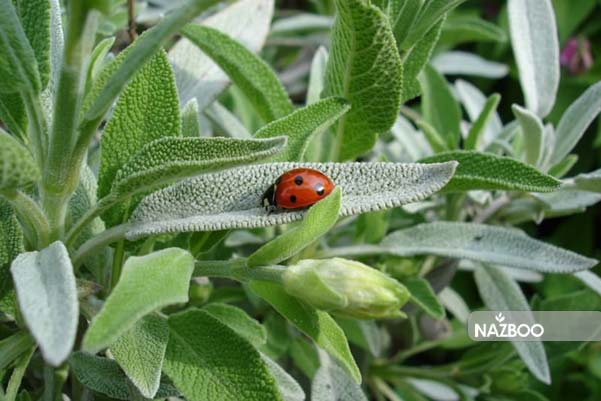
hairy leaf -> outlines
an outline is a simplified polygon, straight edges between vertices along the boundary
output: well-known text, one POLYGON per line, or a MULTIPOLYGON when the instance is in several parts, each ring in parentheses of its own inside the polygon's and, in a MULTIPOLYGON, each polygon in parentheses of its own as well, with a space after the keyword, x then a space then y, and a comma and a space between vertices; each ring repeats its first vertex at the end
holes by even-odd
POLYGON ((140 320, 130 329, 121 336, 110 348, 113 357, 127 376, 145 398, 154 398, 160 385, 161 372, 169 336, 169 329, 165 319, 156 314, 149 314, 140 320))
POLYGON ((410 300, 423 310, 430 316, 435 319, 442 319, 445 315, 445 311, 443 307, 436 297, 436 294, 426 279, 418 277, 412 277, 401 281, 408 289, 411 295, 410 300))
POLYGON ((574 276, 580 280, 591 289, 597 293, 597 294, 601 295, 601 279, 598 275, 591 271, 582 271, 574 274, 574 276))
POLYGON ((273 70, 261 59, 242 45, 216 29, 204 26, 190 24, 184 28, 182 32, 185 36, 218 64, 230 78, 252 102, 257 112, 265 122, 269 122, 287 115, 293 111, 293 107, 283 86, 279 81, 273 70))
POLYGON ((519 77, 527 108, 541 117, 545 117, 551 110, 554 105, 560 77, 559 52, 559 47, 557 31, 553 7, 550 0, 509 0, 508 4, 509 22, 509 27, 512 45, 519 73, 519 77))
POLYGON ((525 162, 536 167, 538 165, 543 155, 543 142, 544 128, 541 120, 537 115, 526 109, 514 104, 511 109, 520 125, 524 143, 524 154, 525 162))
POLYGON ((368 401, 359 385, 343 370, 332 361, 328 361, 328 363, 322 365, 317 371, 312 381, 311 392, 311 401, 368 401))
MULTIPOLYGON (((517 284, 512 280, 499 268, 484 265, 475 271, 475 278, 480 295, 487 307, 492 311, 530 311, 530 307, 526 298, 517 284)), ((546 384, 550 384, 551 380, 546 354, 542 342, 538 341, 514 341, 512 344, 520 357, 524 362, 533 375, 546 384)))
POLYGON ((344 115, 336 125, 336 145, 337 159, 343 160, 353 159, 372 148, 375 143, 377 134, 387 131, 394 124, 400 108, 402 83, 402 68, 394 37, 387 18, 377 7, 359 0, 336 0, 337 13, 332 31, 331 48, 327 67, 325 87, 322 96, 340 96, 351 102, 351 110, 344 115))
POLYGON ((494 154, 471 151, 454 151, 439 154, 421 160, 422 163, 438 163, 453 160, 459 161, 459 165, 454 176, 444 189, 448 191, 487 190, 517 190, 533 192, 551 192, 560 187, 560 181, 551 176, 545 174, 530 166, 509 157, 498 156, 494 154))
POLYGON ((466 0, 429 0, 423 5, 404 42, 404 49, 407 44, 413 44, 421 38, 450 11, 466 0))
POLYGON ((254 281, 250 283, 253 291, 268 302, 282 315, 304 333, 311 338, 322 348, 339 361, 342 365, 356 382, 361 382, 361 374, 353 358, 343 331, 330 316, 325 312, 317 310, 303 303, 297 299, 287 294, 282 287, 276 284, 265 282, 254 281))
POLYGON ((31 154, 27 148, 22 145, 14 138, 0 128, 0 190, 9 190, 23 187, 40 179, 40 172, 31 154))
POLYGON ((275 380, 279 391, 284 401, 305 401, 305 394, 302 388, 291 375, 286 372, 279 364, 263 354, 261 354, 263 361, 269 369, 271 374, 275 380))
POLYGON ((578 176, 574 177, 574 181, 578 189, 595 192, 601 193, 601 168, 592 172, 588 173, 579 174, 578 176))
POLYGON ((432 59, 431 63, 441 74, 448 75, 468 75, 480 77, 499 79, 505 77, 509 71, 509 67, 504 64, 487 60, 476 54, 460 51, 448 51, 437 55, 432 59))
POLYGON ((256 349, 233 330, 205 311, 192 309, 169 317, 170 338, 163 369, 183 395, 190 401, 228 401, 242 398, 251 401, 259 401, 282 400, 274 379, 256 349))
MULTIPOLYGON (((194 44, 185 38, 181 38, 169 51, 169 59, 174 69, 181 103, 185 104, 194 97, 198 102, 199 110, 203 110, 215 100, 220 93, 229 85, 229 77, 206 55, 194 44)), ((274 0, 240 0, 226 7, 222 10, 202 21, 203 25, 219 30, 233 39, 241 43, 253 52, 258 52, 262 47, 268 32, 273 14, 274 0)))
POLYGON ((41 81, 37 63, 34 51, 31 46, 14 7, 11 0, 0 0, 0 33, 0 92, 7 93, 19 92, 24 90, 33 93, 38 93, 41 89, 41 81))
POLYGON ((181 111, 181 135, 185 137, 198 137, 200 133, 199 109, 197 100, 194 98, 187 103, 181 111))
POLYGON ((338 186, 332 193, 309 209, 308 213, 302 221, 299 226, 293 228, 280 235, 261 247, 250 256, 247 261, 249 267, 253 267, 264 265, 276 264, 293 256, 327 233, 334 225, 338 219, 341 202, 341 191, 338 186))
POLYGON ((76 284, 72 266, 67 250, 63 244, 57 241, 41 251, 28 252, 19 255, 12 263, 11 271, 15 285, 19 306, 30 332, 39 345, 45 360, 53 366, 59 366, 68 356, 75 342, 78 320, 78 304, 76 284))
POLYGON ((470 150, 480 149, 485 128, 495 113, 500 101, 500 94, 494 94, 487 98, 482 110, 478 116, 474 121, 472 126, 469 131, 464 146, 465 149, 470 150))
POLYGON ((285 135, 288 137, 288 143, 284 152, 273 159, 275 161, 301 161, 312 137, 324 131, 349 110, 348 102, 341 98, 332 97, 322 100, 300 109, 285 117, 272 122, 258 130, 255 135, 256 138, 267 138, 285 135))
POLYGON ((469 42, 498 42, 502 43, 506 42, 508 38, 505 30, 499 27, 493 23, 474 15, 459 15, 455 16, 450 16, 444 24, 441 40, 442 43, 455 45, 460 43, 469 42))
POLYGON ((131 239, 153 234, 170 232, 203 231, 259 227, 288 223, 302 218, 306 211, 283 211, 269 214, 262 207, 261 198, 265 190, 284 172, 297 167, 304 167, 317 169, 328 175, 336 185, 341 187, 343 199, 339 215, 345 216, 394 207, 424 199, 444 186, 453 174, 456 164, 452 162, 432 165, 385 163, 277 163, 248 166, 193 178, 156 192, 143 200, 131 217, 132 227, 127 236, 131 239))
POLYGON ((27 332, 23 330, 24 331, 19 331, 7 337, 0 340, 0 369, 4 371, 8 368, 13 361, 35 345, 33 340, 27 332))
POLYGON ((93 319, 83 339, 82 349, 88 352, 95 353, 111 345, 124 333, 132 327, 141 318, 147 314, 168 305, 187 302, 189 282, 194 267, 193 258, 188 252, 177 248, 169 248, 139 257, 129 257, 125 263, 118 283, 110 294, 101 310, 93 319))
POLYGON ((398 256, 407 256, 429 254, 445 257, 469 259, 482 262, 550 273, 561 273, 574 272, 588 269, 596 265, 597 261, 558 247, 533 239, 520 230, 472 223, 446 222, 434 222, 421 224, 410 228, 397 231, 387 236, 380 244, 380 249, 398 256))
POLYGON ((210 119, 213 124, 213 128, 222 131, 224 135, 234 138, 245 139, 251 138, 251 134, 236 115, 217 101, 216 101, 204 110, 204 114, 210 119))
POLYGON ((19 138, 23 141, 27 136, 27 131, 28 121, 24 103, 19 93, 0 93, 0 119, 5 125, 8 131, 18 138, 19 138))
POLYGON ((255 347, 265 344, 267 339, 267 333, 264 327, 259 322, 252 318, 243 310, 237 307, 223 303, 211 303, 203 307, 203 311, 207 312, 222 323, 228 326, 239 335, 244 338, 255 347))
POLYGON ((10 273, 10 267, 11 263, 16 256, 24 251, 23 234, 19 222, 13 209, 7 201, 0 197, 0 310, 9 314, 14 314, 14 296, 13 285, 10 273))
MULTIPOLYGON (((475 123, 485 108, 486 104, 486 98, 482 92, 477 87, 470 83, 459 79, 455 82, 455 86, 458 97, 465 109, 471 121, 475 123)), ((484 131, 480 140, 481 148, 485 149, 489 145, 493 142, 503 129, 503 126, 500 118, 494 111, 488 121, 483 128, 484 131)))
MULTIPOLYGON (((406 0, 392 0, 390 1, 385 1, 381 8, 386 11, 389 17, 391 26, 397 43, 397 47, 400 47, 403 43, 415 21, 418 14, 425 0, 408 1, 406 0)), ((380 2, 373 2, 377 4, 380 2)))

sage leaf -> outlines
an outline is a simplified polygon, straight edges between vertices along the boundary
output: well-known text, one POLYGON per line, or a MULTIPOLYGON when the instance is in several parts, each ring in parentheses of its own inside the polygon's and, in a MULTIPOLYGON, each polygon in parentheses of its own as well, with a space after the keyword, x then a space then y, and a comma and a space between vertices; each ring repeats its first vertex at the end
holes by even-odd
POLYGON ((482 148, 481 144, 484 131, 490 120, 495 115, 500 99, 500 95, 495 93, 486 99, 482 110, 476 119, 474 120, 473 124, 468 133, 464 146, 465 150, 473 150, 482 148))
POLYGON ((335 146, 336 159, 341 160, 353 159, 372 148, 375 143, 377 134, 387 131, 394 124, 401 104, 402 68, 394 37, 387 18, 377 7, 359 0, 336 0, 337 13, 332 31, 331 46, 327 68, 325 86, 322 96, 340 96, 350 101, 352 109, 340 119, 335 128, 337 139, 335 146))
POLYGON ((249 267, 253 267, 264 265, 276 264, 293 256, 327 233, 337 221, 341 203, 341 191, 338 186, 332 193, 312 207, 310 209, 305 217, 301 222, 299 226, 290 229, 261 247, 256 251, 246 260, 249 267))
POLYGON ((132 226, 126 237, 133 239, 160 233, 175 232, 222 230, 234 228, 249 228, 283 224, 302 219, 306 211, 287 211, 268 214, 261 206, 262 193, 284 172, 299 167, 318 169, 330 177, 336 186, 340 186, 343 194, 340 215, 345 216, 400 206, 426 198, 444 186, 453 174, 456 164, 450 162, 429 165, 390 163, 276 163, 247 166, 189 179, 149 195, 140 203, 130 219, 132 226))
MULTIPOLYGON (((526 298, 517 284, 512 280, 499 268, 487 265, 484 265, 475 271, 475 280, 481 297, 488 308, 492 311, 531 311, 526 298)), ((520 357, 534 376, 546 384, 551 384, 551 379, 545 350, 541 341, 514 341, 512 344, 520 357)))
POLYGON ((165 53, 161 51, 151 58, 134 76, 121 95, 113 113, 104 130, 101 140, 101 157, 99 170, 98 191, 99 199, 105 196, 111 191, 111 184, 114 180, 119 170, 149 142, 167 136, 180 136, 181 124, 179 112, 179 103, 173 74, 165 53))
MULTIPOLYGON (((125 400, 130 400, 142 397, 115 361, 110 359, 87 354, 83 352, 75 352, 69 360, 69 364, 75 376, 79 382, 90 389, 114 399, 125 400)), ((163 379, 154 399, 164 399, 168 397, 175 397, 180 394, 175 387, 170 383, 163 379)))
POLYGON ((213 128, 222 131, 224 135, 234 138, 245 139, 252 138, 251 134, 236 115, 230 111, 216 100, 209 107, 204 110, 204 113, 213 124, 213 128))
POLYGON ((445 317, 445 310, 437 298, 436 294, 426 279, 418 277, 412 277, 401 281, 403 284, 409 290, 411 298, 410 297, 411 302, 416 304, 421 309, 434 319, 441 319, 445 317))
POLYGON ((550 192, 556 190, 561 184, 559 180, 521 162, 509 157, 499 156, 489 153, 470 151, 453 151, 435 155, 421 160, 420 163, 438 163, 453 160, 459 161, 459 165, 454 176, 444 189, 448 191, 493 190, 518 190, 532 192, 550 192))
POLYGON ((454 45, 467 42, 492 42, 505 43, 508 39, 506 31, 493 23, 481 18, 477 16, 457 14, 459 15, 451 15, 444 24, 441 43, 454 45))
POLYGON ((344 370, 339 367, 332 361, 328 361, 319 368, 313 378, 311 388, 311 401, 368 401, 361 388, 344 370))
POLYGON ((158 390, 160 385, 161 372, 169 336, 169 329, 165 319, 155 314, 149 314, 135 323, 133 327, 123 334, 110 348, 112 356, 131 381, 145 398, 153 399, 158 390))
POLYGON ((448 75, 464 75, 488 78, 497 79, 505 77, 509 71, 509 67, 504 64, 487 60, 475 54, 462 51, 448 51, 437 55, 432 59, 431 63, 441 74, 448 75))
POLYGON ((383 5, 387 5, 387 13, 390 19, 390 23, 399 49, 403 43, 413 24, 424 2, 423 0, 415 1, 406 1, 388 1, 383 5))
POLYGON ((599 82, 590 87, 577 99, 571 104, 562 116, 557 127, 556 136, 556 142, 551 159, 551 164, 556 164, 561 162, 577 144, 586 130, 601 111, 601 82, 599 82))
POLYGON ((23 141, 27 138, 27 131, 28 121, 24 103, 19 93, 0 93, 0 119, 5 125, 8 131, 13 135, 23 141))
MULTIPOLYGON (((465 109, 471 121, 475 123, 480 115, 485 110, 486 102, 486 98, 482 92, 474 85, 466 81, 460 79, 455 82, 455 86, 458 97, 465 109)), ((503 129, 503 126, 500 118, 496 112, 492 112, 492 116, 488 120, 483 129, 484 130, 480 142, 481 148, 484 149, 493 142, 503 129)))
POLYGON ((601 279, 598 275, 591 271, 582 271, 580 272, 574 273, 574 276, 583 282, 587 286, 601 296, 601 279))
MULTIPOLYGON (((194 97, 198 103, 199 110, 203 110, 214 101, 221 92, 229 85, 230 81, 226 74, 206 55, 194 44, 185 38, 181 38, 169 51, 169 58, 175 72, 176 80, 181 103, 185 104, 194 97)), ((202 21, 202 25, 217 29, 245 46, 253 52, 257 52, 261 49, 268 33, 273 14, 274 0, 240 0, 226 7, 222 10, 202 21)))
POLYGON ((8 314, 14 315, 15 311, 13 285, 10 272, 10 267, 11 263, 16 256, 24 251, 24 239, 20 224, 17 218, 14 210, 7 201, 0 197, 0 310, 8 314))
POLYGON ((111 345, 124 333, 132 327, 141 318, 151 312, 175 303, 184 303, 188 301, 188 294, 189 282, 194 266, 193 258, 188 252, 177 248, 169 248, 139 257, 129 257, 125 263, 119 281, 107 299, 103 307, 91 322, 89 327, 84 336, 82 348, 85 352, 95 353, 111 345))
POLYGON ((445 78, 441 75, 431 66, 427 65, 424 69, 420 82, 422 90, 422 114, 424 117, 446 141, 448 148, 453 149, 457 148, 461 137, 460 128, 461 113, 459 105, 453 95, 445 78))
POLYGON ((0 128, 0 191, 17 189, 37 181, 40 179, 40 173, 36 163, 28 149, 22 145, 14 138, 0 128))
POLYGON ((593 205, 601 201, 601 193, 576 190, 568 188, 560 188, 559 190, 548 194, 532 194, 537 199, 545 204, 544 212, 546 217, 555 217, 584 211, 588 207, 593 205))
POLYGON ((67 250, 63 244, 57 241, 41 251, 28 252, 20 254, 12 263, 11 270, 15 286, 20 309, 28 328, 40 347, 44 360, 54 366, 58 366, 68 357, 75 342, 78 320, 78 304, 76 284, 72 266, 67 250))
POLYGON ((191 401, 229 401, 243 398, 250 401, 261 401, 282 400, 274 379, 258 351, 249 343, 234 331, 207 312, 195 308, 169 317, 170 338, 163 370, 187 399, 191 401))
POLYGON ((574 181, 578 189, 584 190, 588 191, 601 193, 601 168, 592 172, 588 173, 579 174, 578 176, 574 177, 574 181))
POLYGON ((1 340, 0 341, 0 369, 4 370, 9 368, 11 363, 35 345, 33 340, 26 331, 19 331, 1 340))
POLYGON ((418 15, 411 28, 403 44, 414 43, 418 40, 438 22, 449 12, 465 1, 466 0, 429 0, 421 8, 418 15))
POLYGON ((183 108, 181 111, 181 136, 188 137, 196 137, 200 136, 201 129, 200 128, 199 112, 198 103, 195 99, 191 99, 183 108))
POLYGON ((533 239, 520 230, 472 223, 446 222, 434 222, 421 224, 389 234, 381 243, 379 249, 398 256, 409 256, 425 254, 430 254, 444 257, 468 259, 485 263, 490 263, 547 273, 563 273, 574 272, 589 269, 599 262, 567 250, 533 239))
POLYGON ((267 334, 266 330, 259 322, 252 318, 243 310, 237 307, 223 303, 210 303, 202 308, 202 310, 208 313, 223 323, 228 326, 243 338, 256 347, 260 346, 266 343, 267 339, 267 334))
POLYGON ((5 93, 11 93, 25 91, 35 94, 39 93, 41 89, 41 81, 35 54, 23 29, 18 16, 11 0, 0 0, 0 33, 0 59, 3 61, 0 64, 0 75, 1 79, 0 92, 5 93))
POLYGON ((550 0, 508 0, 509 28, 513 51, 518 69, 520 81, 527 108, 539 116, 544 117, 550 112, 555 102, 560 76, 558 35, 553 7, 550 0))
POLYGON ((284 401, 304 401, 306 397, 302 388, 291 375, 286 372, 279 364, 263 354, 260 356, 270 371, 277 384, 278 389, 284 401))
POLYGON ((295 111, 287 116, 272 122, 266 125, 256 132, 255 138, 267 138, 286 135, 288 139, 288 143, 285 151, 273 158, 274 161, 301 161, 312 137, 324 131, 349 110, 350 106, 344 99, 333 97, 327 98, 295 111))
POLYGON ((344 333, 330 315, 325 312, 317 310, 303 303, 297 299, 287 294, 280 285, 267 282, 253 281, 249 284, 253 291, 270 304, 283 316, 304 333, 315 341, 315 343, 339 361, 346 370, 357 383, 361 383, 361 374, 354 360, 344 333))
POLYGON ((293 111, 293 107, 283 86, 271 68, 261 59, 245 47, 228 36, 211 27, 189 24, 182 31, 186 38, 195 44, 206 54, 213 59, 247 97, 251 100, 257 112, 266 123, 287 115, 293 111))
POLYGON ((307 105, 317 102, 321 96, 325 82, 325 74, 327 66, 328 56, 328 52, 326 48, 322 46, 320 46, 315 53, 312 60, 308 86, 306 100, 307 105))
POLYGON ((542 122, 538 116, 530 111, 514 104, 511 109, 520 125, 524 143, 524 158, 525 162, 536 167, 541 160, 543 153, 543 142, 544 128, 542 122))

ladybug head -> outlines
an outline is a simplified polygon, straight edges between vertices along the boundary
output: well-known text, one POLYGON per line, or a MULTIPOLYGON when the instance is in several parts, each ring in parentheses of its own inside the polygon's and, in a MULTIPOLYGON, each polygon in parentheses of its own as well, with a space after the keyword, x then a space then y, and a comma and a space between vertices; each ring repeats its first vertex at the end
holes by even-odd
POLYGON ((262 197, 262 205, 265 209, 268 212, 272 212, 277 208, 277 204, 275 196, 276 194, 276 184, 273 184, 266 190, 262 197))

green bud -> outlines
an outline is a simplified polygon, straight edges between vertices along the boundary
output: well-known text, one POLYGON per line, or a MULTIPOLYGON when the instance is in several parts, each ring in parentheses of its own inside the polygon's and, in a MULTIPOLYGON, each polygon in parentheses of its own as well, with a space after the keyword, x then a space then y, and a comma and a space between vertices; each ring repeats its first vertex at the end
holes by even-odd
POLYGON ((400 283, 379 271, 359 262, 338 258, 318 260, 303 260, 297 264, 287 268, 282 277, 285 290, 290 294, 312 305, 316 308, 359 319, 375 319, 405 317, 400 309, 408 300, 410 295, 407 289, 400 283))

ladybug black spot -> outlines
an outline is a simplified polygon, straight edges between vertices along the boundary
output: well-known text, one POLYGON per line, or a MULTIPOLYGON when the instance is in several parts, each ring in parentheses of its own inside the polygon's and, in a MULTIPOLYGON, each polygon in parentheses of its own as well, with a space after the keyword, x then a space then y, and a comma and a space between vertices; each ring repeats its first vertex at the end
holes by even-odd
POLYGON ((324 185, 318 184, 315 188, 317 195, 321 196, 324 195, 325 190, 323 186, 324 185))
POLYGON ((294 181, 297 186, 298 186, 302 185, 303 181, 303 177, 299 175, 294 178, 294 181))
POLYGON ((290 202, 292 203, 296 203, 297 198, 296 197, 295 195, 291 195, 290 198, 290 202))

